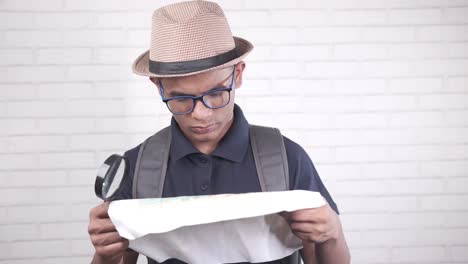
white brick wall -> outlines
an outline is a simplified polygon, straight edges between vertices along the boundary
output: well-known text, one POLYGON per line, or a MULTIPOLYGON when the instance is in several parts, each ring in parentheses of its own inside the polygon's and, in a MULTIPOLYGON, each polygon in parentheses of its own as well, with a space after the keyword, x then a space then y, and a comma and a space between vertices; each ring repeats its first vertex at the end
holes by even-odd
MULTIPOLYGON (((285 134, 305 147, 341 210, 343 224, 355 263, 468 263, 468 0, 353 0, 309 1, 254 0, 219 1, 225 8, 234 33, 250 40, 256 47, 248 58, 244 86, 237 92, 238 100, 251 122, 279 127, 285 134)), ((89 0, 85 1, 63 0, 2 0, 0 8, 0 263, 87 263, 92 255, 92 246, 88 241, 86 228, 89 208, 100 201, 92 195, 95 169, 108 154, 131 148, 153 132, 168 123, 169 115, 150 82, 131 73, 130 66, 134 58, 148 46, 151 10, 171 1, 89 0)))

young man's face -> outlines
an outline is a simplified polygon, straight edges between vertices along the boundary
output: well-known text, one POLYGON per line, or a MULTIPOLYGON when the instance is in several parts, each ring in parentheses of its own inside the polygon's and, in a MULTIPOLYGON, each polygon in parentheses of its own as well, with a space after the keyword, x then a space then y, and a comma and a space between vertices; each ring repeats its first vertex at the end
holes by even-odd
MULTIPOLYGON (((191 113, 179 115, 174 115, 175 120, 186 137, 197 147, 202 144, 212 144, 217 145, 232 124, 233 118, 233 111, 235 95, 235 88, 239 88, 242 83, 242 74, 245 64, 242 62, 237 65, 235 69, 235 78, 232 85, 233 90, 230 93, 230 99, 228 104, 221 108, 215 109, 211 109, 205 106, 200 100, 196 101, 195 107, 191 113)), ((197 96, 202 94, 215 88, 224 87, 229 87, 232 77, 234 66, 215 71, 212 71, 191 76, 174 78, 167 78, 161 79, 163 88, 164 97, 169 98, 180 95, 188 95, 197 96)), ((152 77, 152 81, 158 84, 157 80, 152 77)))

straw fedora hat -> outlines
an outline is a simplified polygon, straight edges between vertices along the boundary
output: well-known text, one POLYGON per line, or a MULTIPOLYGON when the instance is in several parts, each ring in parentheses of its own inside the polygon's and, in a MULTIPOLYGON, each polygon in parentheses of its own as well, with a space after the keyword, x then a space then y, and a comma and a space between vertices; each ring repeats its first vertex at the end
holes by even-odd
POLYGON ((152 18, 151 40, 150 49, 139 56, 132 65, 133 72, 140 75, 158 77, 173 77, 186 76, 231 66, 239 62, 254 48, 249 41, 232 35, 229 25, 222 9, 217 3, 205 1, 188 1, 164 6, 154 11, 152 18))

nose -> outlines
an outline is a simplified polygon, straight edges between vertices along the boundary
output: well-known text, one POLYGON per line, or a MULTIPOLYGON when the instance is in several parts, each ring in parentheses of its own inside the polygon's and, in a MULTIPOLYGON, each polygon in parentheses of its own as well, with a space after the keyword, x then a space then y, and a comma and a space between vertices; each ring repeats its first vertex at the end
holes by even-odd
POLYGON ((205 106, 201 100, 196 100, 195 102, 195 106, 193 112, 191 113, 192 117, 198 120, 205 120, 209 118, 212 113, 213 109, 211 109, 205 106))

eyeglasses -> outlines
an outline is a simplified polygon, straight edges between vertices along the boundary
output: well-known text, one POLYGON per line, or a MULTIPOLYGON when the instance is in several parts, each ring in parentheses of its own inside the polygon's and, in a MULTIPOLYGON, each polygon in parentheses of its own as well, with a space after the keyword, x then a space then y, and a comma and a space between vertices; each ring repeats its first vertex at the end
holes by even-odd
POLYGON ((166 104, 168 108, 173 114, 178 115, 188 114, 194 111, 196 101, 200 100, 207 108, 212 109, 216 109, 221 108, 227 105, 230 101, 230 92, 233 86, 235 75, 235 65, 231 75, 231 82, 229 87, 217 87, 210 90, 198 96, 192 96, 188 95, 176 96, 168 98, 165 98, 163 92, 164 89, 162 84, 161 79, 158 80, 160 92, 162 100, 166 104))

